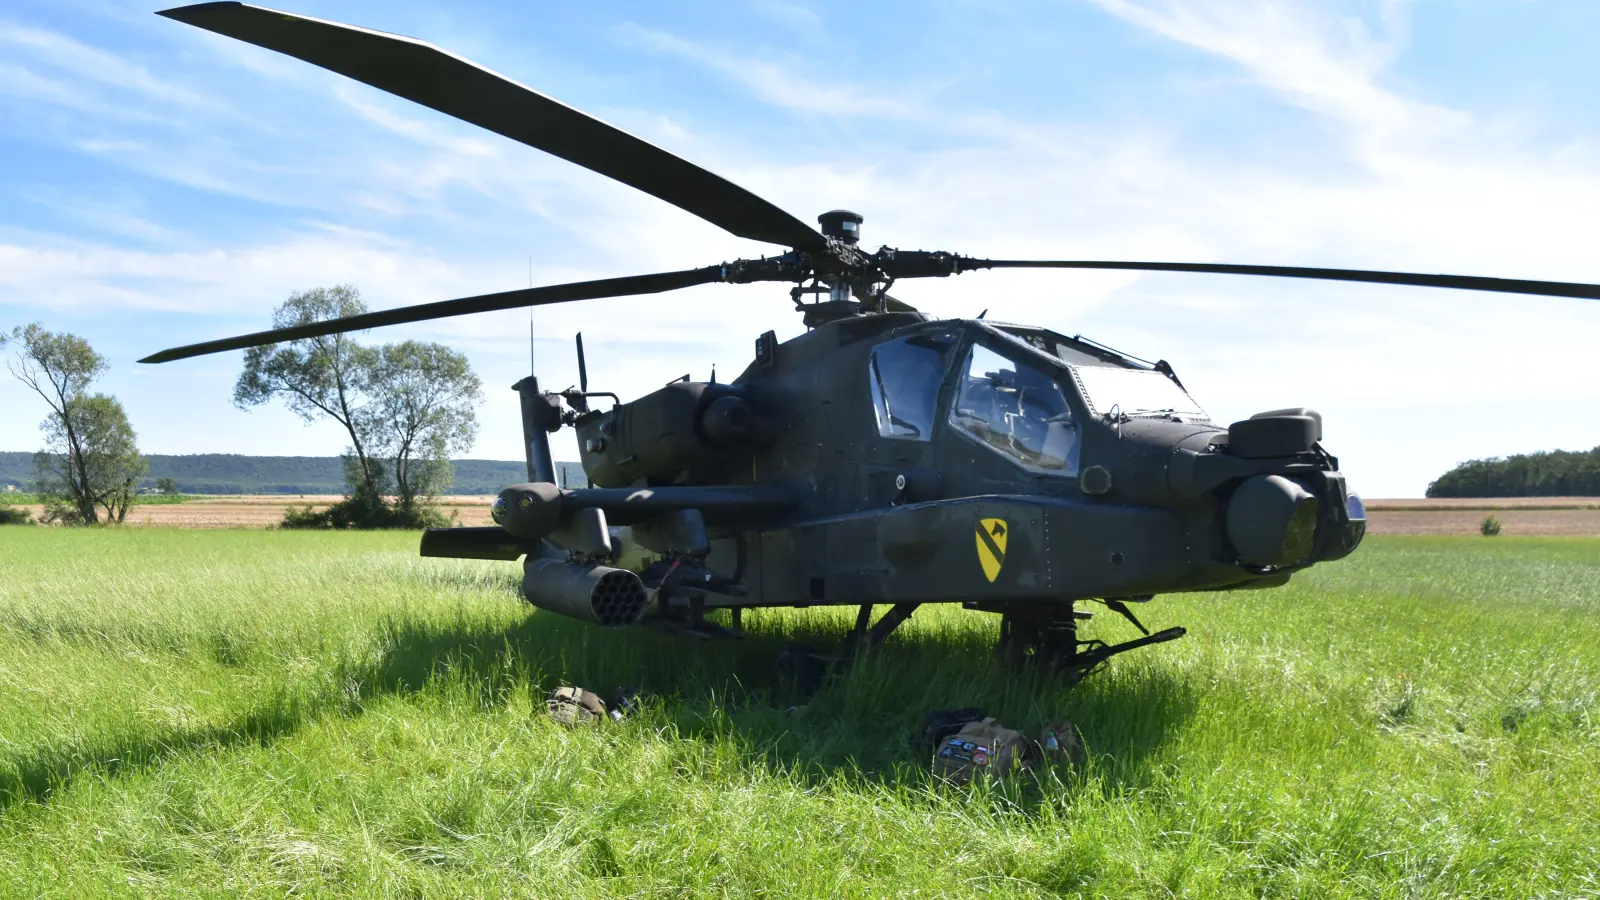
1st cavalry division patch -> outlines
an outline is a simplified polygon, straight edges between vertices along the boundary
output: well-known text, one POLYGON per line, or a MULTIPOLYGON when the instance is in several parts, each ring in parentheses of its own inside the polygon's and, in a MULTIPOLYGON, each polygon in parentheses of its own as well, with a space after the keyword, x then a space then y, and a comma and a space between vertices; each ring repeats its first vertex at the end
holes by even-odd
POLYGON ((1005 560, 1008 535, 1008 525, 1002 518, 986 518, 979 521, 976 527, 976 541, 978 557, 987 580, 992 583, 996 580, 1005 560))

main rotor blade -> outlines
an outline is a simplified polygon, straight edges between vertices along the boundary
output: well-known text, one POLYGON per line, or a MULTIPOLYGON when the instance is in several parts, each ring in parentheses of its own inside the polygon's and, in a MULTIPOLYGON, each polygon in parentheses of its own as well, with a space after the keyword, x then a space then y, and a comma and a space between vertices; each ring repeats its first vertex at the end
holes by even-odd
POLYGON ((717 265, 692 270, 597 280, 509 291, 372 312, 344 318, 333 319, 164 350, 140 360, 141 363, 161 363, 220 352, 351 331, 484 312, 581 300, 657 293, 720 281, 723 266, 717 265))
POLYGON ((159 15, 293 56, 552 154, 650 194, 717 225, 738 236, 803 249, 822 249, 826 242, 816 230, 771 203, 705 169, 597 119, 423 41, 234 2, 211 2, 161 11, 159 15))
POLYGON ((1225 264, 1118 261, 1047 261, 993 260, 957 257, 957 272, 983 268, 1045 268, 1127 270, 1248 275, 1447 288, 1479 291, 1592 299, 1600 299, 1600 285, 1590 284, 1458 275, 1413 273, 1347 269, 1225 264))

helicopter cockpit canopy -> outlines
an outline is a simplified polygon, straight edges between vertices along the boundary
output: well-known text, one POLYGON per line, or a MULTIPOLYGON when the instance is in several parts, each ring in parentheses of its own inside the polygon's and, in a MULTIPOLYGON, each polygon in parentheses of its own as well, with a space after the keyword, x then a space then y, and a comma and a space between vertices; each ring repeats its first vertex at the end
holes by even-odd
POLYGON ((1157 416, 1191 422, 1210 422, 1209 416, 1187 391, 1165 374, 1159 371, 1102 365, 1076 365, 1070 367, 1085 400, 1093 412, 1101 416, 1119 415, 1130 417, 1157 416))
POLYGON ((1066 363, 1091 414, 1106 417, 1114 414, 1123 417, 1162 417, 1181 421, 1209 423, 1211 419, 1200 404, 1165 370, 1082 338, 1067 338, 1047 330, 1020 326, 1002 326, 999 331, 1006 336, 1066 363))
POLYGON ((950 422, 959 432, 1008 456, 1027 469, 1053 474, 1076 475, 1079 436, 1060 379, 1065 373, 1034 361, 1020 347, 1006 354, 980 343, 972 345, 962 365, 958 388, 950 415, 950 422))

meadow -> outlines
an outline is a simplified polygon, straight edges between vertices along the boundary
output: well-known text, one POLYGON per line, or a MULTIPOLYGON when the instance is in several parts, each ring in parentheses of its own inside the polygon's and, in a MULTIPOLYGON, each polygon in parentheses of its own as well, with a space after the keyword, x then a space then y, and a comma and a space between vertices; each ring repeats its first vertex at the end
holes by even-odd
MULTIPOLYGON (((605 632, 527 609, 515 596, 515 565, 418 559, 415 534, 125 528, 82 530, 0 527, 0 896, 173 895, 558 896, 1600 897, 1600 539, 1572 537, 1372 537, 1353 558, 1306 572, 1283 590, 1161 597, 1139 610, 1148 626, 1187 625, 1187 638, 1123 657, 1075 688, 1042 675, 1012 676, 991 661, 996 618, 946 607, 920 610, 879 653, 797 710, 769 692, 772 655, 791 639, 821 642, 850 623, 846 609, 752 613, 745 642, 697 645, 647 631, 605 632), (924 710, 972 704, 1028 731, 1063 717, 1077 724, 1088 747, 1080 759, 1001 786, 954 789, 933 782, 908 737, 924 710), (642 715, 605 727, 567 731, 542 716, 542 694, 562 681, 602 690, 639 683, 662 695, 642 715)), ((1111 640, 1134 633, 1118 616, 1099 615, 1088 628, 1111 640)))

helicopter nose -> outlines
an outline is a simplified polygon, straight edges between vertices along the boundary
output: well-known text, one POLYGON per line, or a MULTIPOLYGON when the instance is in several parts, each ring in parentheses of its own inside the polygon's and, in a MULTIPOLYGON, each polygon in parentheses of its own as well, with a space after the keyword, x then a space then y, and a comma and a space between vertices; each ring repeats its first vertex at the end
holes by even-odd
POLYGON ((1309 561, 1313 553, 1319 507, 1317 497, 1298 484, 1280 475, 1258 475, 1244 481, 1234 492, 1227 505, 1226 524, 1228 537, 1242 561, 1259 566, 1284 566, 1309 561))

